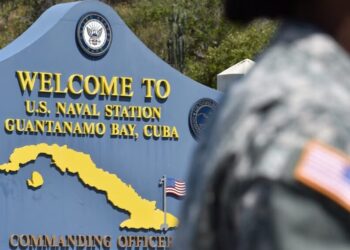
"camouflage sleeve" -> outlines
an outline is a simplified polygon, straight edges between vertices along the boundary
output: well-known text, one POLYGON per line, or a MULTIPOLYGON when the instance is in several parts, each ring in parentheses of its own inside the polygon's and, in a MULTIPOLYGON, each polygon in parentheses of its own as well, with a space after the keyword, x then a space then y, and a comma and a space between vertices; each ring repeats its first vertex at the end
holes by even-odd
POLYGON ((210 136, 201 146, 195 158, 190 183, 193 188, 187 201, 183 220, 184 226, 180 231, 180 249, 225 249, 250 250, 267 249, 271 250, 298 249, 318 250, 339 249, 348 249, 350 245, 349 229, 350 217, 345 208, 324 193, 308 186, 296 179, 295 172, 304 150, 310 141, 318 141, 345 153, 350 153, 350 123, 348 111, 336 103, 306 97, 297 99, 292 93, 287 97, 272 94, 256 105, 251 105, 244 102, 244 97, 248 96, 247 88, 235 88, 234 100, 227 98, 224 102, 223 108, 216 119, 219 121, 212 126, 210 136))
POLYGON ((222 190, 224 196, 220 201, 220 209, 213 214, 221 213, 229 223, 221 229, 227 240, 226 245, 235 245, 234 249, 306 249, 310 250, 343 249, 350 247, 349 230, 347 226, 350 222, 349 210, 340 199, 346 200, 346 196, 350 195, 350 184, 342 174, 342 168, 347 166, 349 162, 347 154, 349 150, 350 135, 348 113, 343 107, 330 104, 323 100, 318 102, 311 99, 296 103, 286 97, 267 109, 256 109, 253 113, 258 116, 259 124, 252 132, 247 149, 242 154, 248 164, 243 164, 238 161, 235 167, 230 169, 231 174, 222 190), (308 168, 305 175, 310 182, 304 181, 296 175, 297 167, 308 168), (340 172, 333 174, 336 168, 340 168, 340 172), (312 144, 316 144, 320 149, 314 147, 310 148, 312 144), (309 185, 311 181, 318 186, 309 185), (240 174, 249 170, 249 174, 240 174), (305 161, 302 157, 309 157, 305 161), (329 193, 334 192, 337 197, 329 193))

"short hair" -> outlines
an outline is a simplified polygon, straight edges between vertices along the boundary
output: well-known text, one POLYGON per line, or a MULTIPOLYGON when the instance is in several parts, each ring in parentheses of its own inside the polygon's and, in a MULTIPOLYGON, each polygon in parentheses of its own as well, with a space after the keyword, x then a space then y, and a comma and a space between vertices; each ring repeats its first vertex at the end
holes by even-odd
POLYGON ((300 0, 225 0, 225 13, 227 17, 233 21, 244 22, 249 22, 256 18, 262 17, 273 18, 271 19, 280 18, 285 18, 294 17, 297 3, 300 0))

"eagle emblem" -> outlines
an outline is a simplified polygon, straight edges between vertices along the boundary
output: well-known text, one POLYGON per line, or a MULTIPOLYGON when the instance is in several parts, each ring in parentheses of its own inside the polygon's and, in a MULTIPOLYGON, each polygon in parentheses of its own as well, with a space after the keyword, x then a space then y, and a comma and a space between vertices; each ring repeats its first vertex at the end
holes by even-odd
POLYGON ((89 27, 87 27, 87 32, 90 38, 89 41, 89 43, 95 46, 99 45, 101 42, 100 38, 102 34, 103 30, 103 28, 102 27, 98 28, 96 25, 92 25, 89 27))
POLYGON ((79 46, 82 52, 89 57, 102 58, 108 51, 111 45, 112 41, 112 28, 110 24, 106 18, 102 15, 96 12, 88 13, 81 17, 77 25, 76 32, 76 39, 79 46))

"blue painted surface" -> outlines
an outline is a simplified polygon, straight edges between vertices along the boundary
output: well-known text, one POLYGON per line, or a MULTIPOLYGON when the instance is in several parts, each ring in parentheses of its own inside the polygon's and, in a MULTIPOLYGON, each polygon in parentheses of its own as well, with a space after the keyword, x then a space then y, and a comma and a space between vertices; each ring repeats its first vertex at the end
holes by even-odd
MULTIPOLYGON (((128 28, 112 8, 97 1, 83 1, 54 6, 42 15, 35 24, 14 42, 0 51, 0 110, 0 118, 2 126, 0 132, 0 162, 4 163, 15 148, 44 142, 50 144, 66 145, 78 151, 90 154, 97 166, 117 175, 126 183, 130 184, 141 196, 149 200, 156 200, 158 209, 162 207, 162 189, 157 185, 163 174, 185 180, 192 152, 197 143, 192 136, 188 124, 188 115, 193 104, 200 98, 211 98, 217 101, 220 97, 219 93, 193 81, 172 68, 160 59, 143 44, 128 28), (52 115, 46 118, 26 116, 24 105, 25 100, 48 101, 50 110, 54 111, 56 101, 87 103, 97 103, 100 112, 106 104, 153 106, 162 106, 162 119, 158 122, 132 122, 138 125, 138 133, 142 134, 141 128, 147 124, 159 124, 176 126, 180 135, 179 141, 153 140, 146 140, 142 136, 137 140, 110 138, 107 133, 103 138, 90 138, 6 134, 3 124, 6 118, 63 120, 52 115), (72 74, 113 76, 131 76, 134 80, 133 89, 135 93, 131 101, 88 99, 83 95, 78 99, 54 97, 39 97, 37 89, 29 95, 21 93, 16 76, 16 70, 22 70, 61 73, 63 82, 72 74), (101 60, 90 60, 80 52, 75 39, 75 30, 80 17, 92 11, 103 14, 111 24, 113 32, 113 42, 108 53, 101 60), (171 83, 172 93, 166 102, 161 103, 154 99, 150 102, 144 102, 145 89, 140 86, 142 77, 166 79, 171 83)), ((29 164, 14 175, 6 175, 0 172, 0 249, 8 249, 8 239, 11 234, 39 234, 69 235, 86 234, 110 235, 115 239, 118 235, 135 234, 134 232, 120 231, 119 224, 129 216, 113 208, 106 200, 105 195, 86 188, 75 177, 60 174, 54 167, 50 166, 50 159, 41 157, 34 163, 29 164), (43 187, 35 191, 27 188, 26 181, 34 170, 40 171, 45 180, 43 187)), ((178 216, 181 201, 168 197, 168 211, 178 216)), ((111 123, 102 116, 94 122, 111 123)), ((87 121, 79 118, 64 118, 68 121, 87 121)), ((146 232, 139 232, 140 235, 162 233, 146 232)), ((114 121, 122 124, 128 121, 114 121)))

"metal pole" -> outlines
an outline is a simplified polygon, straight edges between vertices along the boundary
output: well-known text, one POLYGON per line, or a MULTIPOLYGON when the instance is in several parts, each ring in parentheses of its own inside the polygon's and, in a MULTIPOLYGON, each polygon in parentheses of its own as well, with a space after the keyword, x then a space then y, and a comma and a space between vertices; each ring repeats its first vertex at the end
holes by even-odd
POLYGON ((163 190, 164 208, 164 223, 167 228, 167 222, 166 218, 167 210, 166 195, 166 186, 167 184, 166 175, 164 175, 163 190))
POLYGON ((161 229, 165 231, 169 230, 168 229, 167 220, 166 216, 167 218, 167 211, 166 194, 166 187, 167 183, 166 176, 165 174, 162 179, 163 189, 163 202, 164 218, 164 222, 162 226, 161 224, 161 229))

